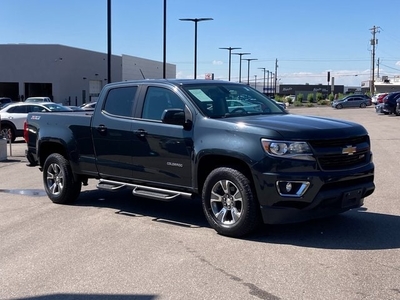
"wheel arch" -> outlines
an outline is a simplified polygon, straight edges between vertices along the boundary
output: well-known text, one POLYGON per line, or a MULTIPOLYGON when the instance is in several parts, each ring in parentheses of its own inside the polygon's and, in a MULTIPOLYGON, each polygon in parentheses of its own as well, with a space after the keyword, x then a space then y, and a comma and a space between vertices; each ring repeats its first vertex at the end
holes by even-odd
POLYGON ((1 120, 1 124, 0 126, 1 128, 6 125, 6 126, 10 126, 12 129, 14 133, 15 136, 17 129, 14 123, 8 120, 1 120))
POLYGON ((48 156, 49 156, 54 153, 57 153, 69 160, 65 146, 59 143, 47 141, 43 142, 41 142, 39 148, 38 147, 39 156, 38 156, 40 165, 42 168, 44 164, 48 156))
POLYGON ((254 183, 251 170, 249 165, 243 160, 239 158, 230 156, 218 155, 206 155, 199 160, 198 165, 196 180, 198 193, 201 195, 201 192, 203 188, 205 181, 207 177, 211 172, 213 170, 220 167, 227 167, 235 169, 239 171, 245 175, 249 179, 252 184, 252 188, 254 189, 254 183))

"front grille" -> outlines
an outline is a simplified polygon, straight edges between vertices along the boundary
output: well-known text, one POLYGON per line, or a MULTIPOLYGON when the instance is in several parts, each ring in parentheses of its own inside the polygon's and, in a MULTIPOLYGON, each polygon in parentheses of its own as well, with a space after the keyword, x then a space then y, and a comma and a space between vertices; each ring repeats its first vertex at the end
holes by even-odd
POLYGON ((348 155, 341 154, 339 155, 326 155, 322 157, 321 156, 318 160, 322 168, 326 170, 332 170, 345 168, 354 166, 362 164, 364 164, 367 162, 368 154, 369 154, 367 150, 362 151, 356 153, 358 154, 348 155))
POLYGON ((367 135, 348 139, 326 140, 311 141, 309 142, 313 149, 321 169, 326 170, 338 170, 360 166, 370 162, 370 144, 369 137, 367 135), (355 153, 343 153, 343 150, 349 147, 355 147, 355 153))
POLYGON ((362 143, 369 143, 369 137, 367 136, 359 136, 361 137, 356 137, 345 139, 324 140, 310 141, 309 143, 313 148, 317 148, 340 147, 344 147, 348 145, 354 145, 362 143))

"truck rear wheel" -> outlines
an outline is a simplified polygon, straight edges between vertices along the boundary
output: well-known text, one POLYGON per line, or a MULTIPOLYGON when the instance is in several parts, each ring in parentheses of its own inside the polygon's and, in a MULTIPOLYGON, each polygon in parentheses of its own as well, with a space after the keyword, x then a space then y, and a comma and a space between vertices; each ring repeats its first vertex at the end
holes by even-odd
POLYGON ((252 189, 250 180, 246 176, 236 169, 226 167, 222 167, 214 170, 209 174, 205 181, 202 196, 202 204, 204 213, 211 227, 215 229, 219 234, 232 237, 241 237, 255 230, 259 225, 261 220, 258 202, 252 189))
POLYGON ((48 196, 54 203, 63 204, 71 203, 75 201, 78 197, 80 193, 82 185, 80 181, 76 181, 74 177, 69 163, 62 155, 56 153, 50 155, 46 160, 44 164, 43 173, 43 179, 45 190, 48 196))

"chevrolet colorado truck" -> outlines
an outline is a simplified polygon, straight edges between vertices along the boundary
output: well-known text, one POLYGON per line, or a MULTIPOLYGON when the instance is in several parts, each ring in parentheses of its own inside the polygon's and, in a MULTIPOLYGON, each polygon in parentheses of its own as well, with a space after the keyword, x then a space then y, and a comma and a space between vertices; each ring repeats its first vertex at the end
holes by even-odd
POLYGON ((364 199, 374 192, 374 167, 369 136, 364 126, 343 120, 291 114, 261 93, 245 84, 211 80, 173 80, 128 81, 108 84, 103 87, 93 112, 47 113, 30 113, 27 118, 24 135, 27 145, 26 155, 31 165, 38 165, 43 174, 44 187, 49 198, 55 203, 65 204, 74 202, 79 196, 82 184, 86 185, 89 179, 97 179, 97 188, 107 190, 132 189, 133 196, 169 201, 180 198, 195 199, 201 198, 205 218, 219 234, 234 237, 241 237, 253 231, 261 224, 280 224, 298 222, 338 214, 363 205, 364 199))

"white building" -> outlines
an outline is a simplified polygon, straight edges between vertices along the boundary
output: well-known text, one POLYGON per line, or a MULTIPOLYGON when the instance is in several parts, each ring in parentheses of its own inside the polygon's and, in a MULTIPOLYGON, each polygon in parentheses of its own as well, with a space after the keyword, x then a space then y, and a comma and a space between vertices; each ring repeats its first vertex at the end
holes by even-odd
MULTIPOLYGON (((77 105, 95 100, 103 86, 108 83, 108 54, 61 45, 49 44, 44 45, 36 44, 2 44, 0 48, 0 97, 9 97, 16 101, 25 99, 34 96, 48 96, 55 102, 70 105, 77 105)), ((111 82, 131 80, 147 78, 152 79, 163 78, 163 62, 126 55, 119 56, 111 55, 111 82)), ((176 65, 166 63, 166 78, 176 78, 176 65)))

